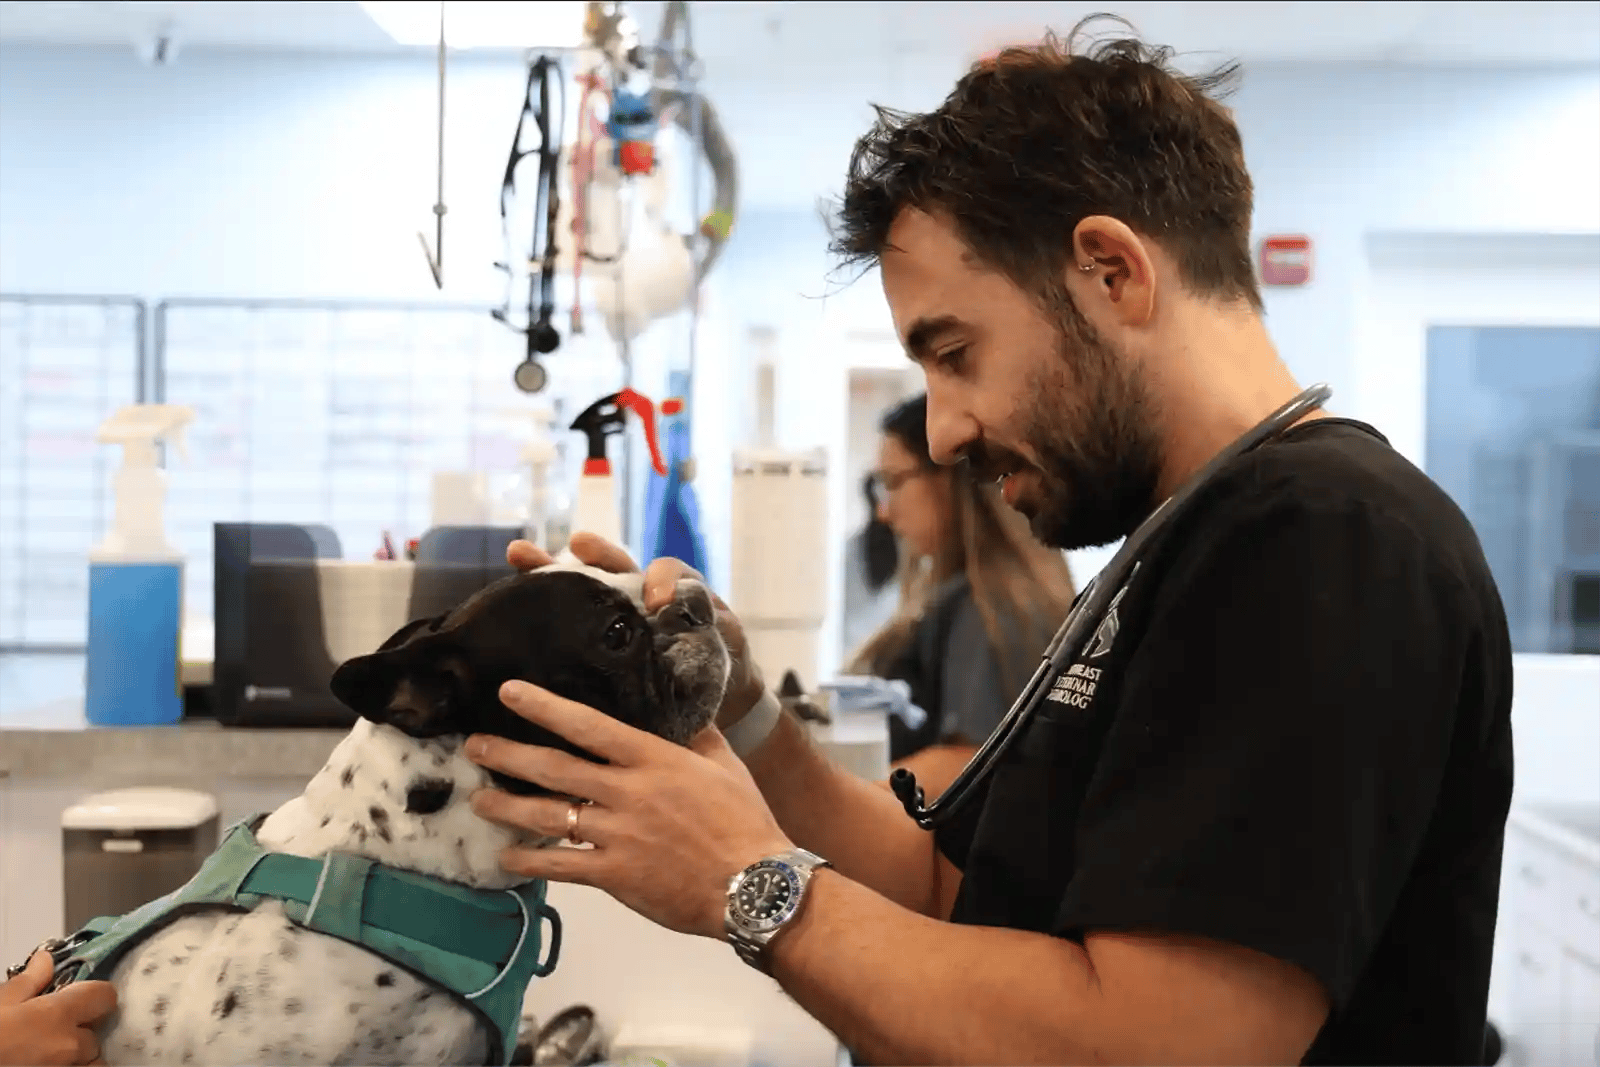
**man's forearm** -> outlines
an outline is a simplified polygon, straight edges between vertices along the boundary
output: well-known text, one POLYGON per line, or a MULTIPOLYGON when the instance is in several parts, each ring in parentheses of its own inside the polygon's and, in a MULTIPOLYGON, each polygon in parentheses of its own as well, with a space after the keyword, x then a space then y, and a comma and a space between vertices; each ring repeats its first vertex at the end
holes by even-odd
POLYGON ((789 996, 854 1051, 872 1062, 930 1065, 962 1063, 1055 1064, 1096 1062, 1102 1058, 1089 1037, 1102 998, 1087 954, 1071 941, 1029 932, 952 924, 906 911, 839 873, 823 869, 812 880, 802 912, 771 946, 773 973, 789 996))
POLYGON ((906 909, 943 918, 958 874, 937 852, 932 835, 909 820, 898 800, 885 790, 854 775, 829 760, 812 741, 802 725, 786 713, 765 742, 746 758, 746 764, 785 834, 798 845, 826 857, 842 873, 906 909))

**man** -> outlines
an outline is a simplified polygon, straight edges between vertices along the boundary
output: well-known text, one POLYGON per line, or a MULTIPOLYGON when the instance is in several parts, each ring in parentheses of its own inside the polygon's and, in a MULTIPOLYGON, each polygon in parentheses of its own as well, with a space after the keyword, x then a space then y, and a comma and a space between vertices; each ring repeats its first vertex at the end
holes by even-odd
MULTIPOLYGON (((718 725, 682 750, 529 686, 508 685, 506 703, 605 759, 606 765, 485 738, 479 761, 592 803, 479 794, 482 815, 595 846, 508 854, 508 869, 598 886, 647 917, 677 930, 730 940, 853 1050, 877 1063, 1481 1063, 1503 831, 1511 790, 1510 649, 1503 611, 1477 540, 1459 509, 1369 426, 1318 413, 1225 468, 1153 544, 1070 672, 1072 698, 1047 702, 963 816, 929 834, 883 789, 833 767, 774 706, 747 662, 737 667, 718 725), (796 845, 826 858, 799 893, 768 877, 764 891, 798 898, 798 908, 760 945, 761 893, 727 894, 729 876, 796 845)), ((1248 244, 1252 189, 1233 120, 1207 93, 1221 84, 1172 74, 1162 53, 1125 40, 1075 55, 1053 41, 981 63, 931 115, 884 115, 856 149, 835 244, 849 259, 876 262, 899 337, 926 373, 933 458, 974 463, 1049 543, 1070 549, 1121 538, 1222 449, 1299 392, 1264 330, 1248 244)), ((616 547, 579 537, 575 553, 611 569, 633 566, 616 547)), ((650 602, 665 602, 682 565, 660 560, 647 572, 650 602)), ((519 544, 511 562, 532 567, 548 557, 519 544)), ((723 616, 737 655, 746 652, 734 618, 723 616)))

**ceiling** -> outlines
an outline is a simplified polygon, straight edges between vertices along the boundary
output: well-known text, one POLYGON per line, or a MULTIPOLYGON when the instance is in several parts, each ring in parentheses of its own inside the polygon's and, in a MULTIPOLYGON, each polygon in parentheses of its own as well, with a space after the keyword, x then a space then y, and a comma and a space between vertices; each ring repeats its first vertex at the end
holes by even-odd
MULTIPOLYGON (((1600 2, 1143 2, 1105 5, 1131 20, 1145 38, 1175 46, 1181 53, 1233 57, 1249 62, 1380 62, 1409 64, 1532 65, 1600 65, 1600 2)), ((882 66, 905 59, 963 62, 997 44, 1036 37, 1046 27, 1064 30, 1100 5, 1052 2, 871 2, 718 0, 692 4, 696 47, 710 72, 768 74, 776 70, 841 73, 845 67, 882 66)), ((181 50, 232 50, 388 54, 416 51, 395 45, 355 2, 0 2, 0 42, 126 47, 166 33, 181 50)), ((634 3, 632 7, 650 37, 659 21, 662 3, 634 3)))

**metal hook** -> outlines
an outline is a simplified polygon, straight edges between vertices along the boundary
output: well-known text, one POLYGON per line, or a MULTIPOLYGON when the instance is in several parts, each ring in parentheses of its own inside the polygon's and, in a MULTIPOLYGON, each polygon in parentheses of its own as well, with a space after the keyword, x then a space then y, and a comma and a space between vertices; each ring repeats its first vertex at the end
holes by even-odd
POLYGON ((436 202, 432 209, 435 216, 435 242, 431 249, 426 236, 419 231, 418 236, 436 287, 442 290, 442 252, 444 229, 444 217, 447 211, 444 201, 444 160, 446 56, 445 3, 440 1, 440 25, 438 49, 438 137, 437 160, 437 187, 436 202))

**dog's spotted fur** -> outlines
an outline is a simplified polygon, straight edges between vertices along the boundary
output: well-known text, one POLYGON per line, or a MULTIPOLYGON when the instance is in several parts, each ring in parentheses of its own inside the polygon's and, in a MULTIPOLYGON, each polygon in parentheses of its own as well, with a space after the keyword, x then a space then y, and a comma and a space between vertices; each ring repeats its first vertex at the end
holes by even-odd
MULTIPOLYGON (((109 1064, 483 1064, 490 1045, 476 1018, 448 994, 363 948, 295 926, 274 901, 248 913, 212 912, 182 917, 134 948, 113 970, 120 1006, 102 1027, 103 1056, 109 1064)), ((479 888, 506 888, 520 881, 500 868, 500 852, 512 844, 554 845, 555 837, 529 841, 472 813, 468 799, 476 789, 498 785, 525 794, 543 790, 489 774, 461 754, 465 735, 437 722, 420 725, 403 713, 428 702, 409 690, 429 684, 423 673, 415 680, 405 673, 377 705, 355 708, 365 716, 395 717, 399 725, 362 717, 301 795, 282 805, 259 826, 258 841, 269 850, 315 858, 337 850, 479 888)), ((676 602, 648 621, 654 664, 668 672, 671 694, 654 693, 631 712, 647 716, 639 725, 681 744, 709 723, 727 680, 727 651, 711 622, 710 603, 699 583, 681 583, 676 602)), ((390 659, 438 634, 466 635, 453 646, 474 655, 474 619, 491 619, 499 636, 506 624, 505 600, 537 594, 543 574, 574 571, 621 593, 589 597, 596 610, 632 606, 642 620, 640 576, 616 576, 567 563, 492 585, 441 620, 403 630, 385 645, 390 659)), ((469 732, 497 732, 550 744, 554 739, 521 720, 519 729, 485 706, 476 720, 460 724, 469 732)), ((579 700, 585 695, 566 665, 545 665, 518 674, 579 700)), ((544 588, 563 594, 567 611, 589 611, 571 600, 576 583, 568 577, 544 588)), ((501 679, 477 677, 477 689, 498 688, 501 679)), ((583 619, 561 619, 569 630, 583 619)))

